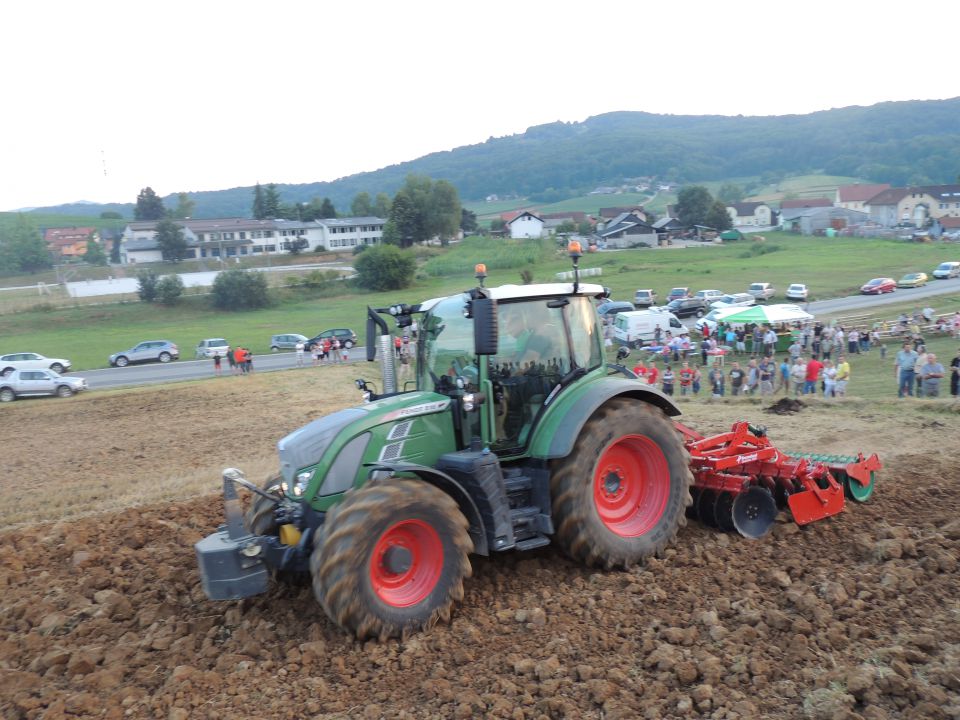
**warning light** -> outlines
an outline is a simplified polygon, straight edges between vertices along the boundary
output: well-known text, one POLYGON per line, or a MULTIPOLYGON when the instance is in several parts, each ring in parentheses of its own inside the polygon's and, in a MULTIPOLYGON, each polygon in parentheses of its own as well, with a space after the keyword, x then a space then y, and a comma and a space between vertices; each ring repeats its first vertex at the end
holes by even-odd
POLYGON ((475 272, 477 276, 486 276, 486 265, 482 263, 475 264, 475 272))
POLYGON ((582 256, 582 247, 580 241, 570 241, 568 245, 568 251, 571 257, 578 257, 582 256))

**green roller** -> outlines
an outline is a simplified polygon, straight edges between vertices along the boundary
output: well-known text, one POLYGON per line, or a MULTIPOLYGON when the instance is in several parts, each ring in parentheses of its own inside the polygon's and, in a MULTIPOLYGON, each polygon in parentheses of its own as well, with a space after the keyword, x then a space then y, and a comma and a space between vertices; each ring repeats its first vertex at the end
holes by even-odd
POLYGON ((843 473, 843 484, 846 497, 856 502, 862 503, 867 501, 873 494, 875 483, 875 472, 871 470, 869 483, 864 486, 843 473))

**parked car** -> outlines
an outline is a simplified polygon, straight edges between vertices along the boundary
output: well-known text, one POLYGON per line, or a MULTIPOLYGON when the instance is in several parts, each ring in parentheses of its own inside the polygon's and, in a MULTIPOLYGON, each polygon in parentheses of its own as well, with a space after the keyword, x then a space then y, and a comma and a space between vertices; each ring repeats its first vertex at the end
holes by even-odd
POLYGON ((903 275, 897 283, 897 288, 903 288, 922 287, 928 282, 929 277, 926 273, 920 272, 914 272, 903 275))
MULTIPOLYGON (((327 338, 332 339, 335 337, 340 341, 341 345, 349 349, 355 346, 357 342, 357 336, 352 330, 344 328, 335 328, 326 330, 307 340, 306 344, 309 349, 314 344, 327 338)), ((630 302, 625 304, 629 306, 630 302)))
POLYGON ((719 308, 742 307, 751 306, 756 304, 756 298, 752 295, 748 293, 734 293, 725 295, 710 303, 710 307, 715 309, 719 308))
POLYGON ((952 261, 954 262, 942 262, 933 272, 933 277, 937 279, 945 279, 954 278, 960 276, 960 262, 952 261))
POLYGON ((754 282, 748 287, 747 292, 753 296, 758 301, 763 301, 763 303, 775 295, 775 288, 770 283, 762 282, 754 282))
POLYGON ((125 367, 129 364, 143 362, 157 362, 166 363, 179 358, 179 351, 178 346, 168 340, 153 340, 139 343, 131 348, 110 355, 108 359, 110 366, 125 367))
POLYGON ((10 402, 20 397, 45 396, 69 397, 76 393, 87 389, 87 381, 81 377, 63 376, 54 371, 47 369, 24 370, 20 369, 7 374, 0 382, 0 402, 10 402))
POLYGON ((270 348, 273 353, 283 349, 294 349, 298 343, 303 343, 306 348, 309 339, 305 336, 300 334, 276 334, 271 337, 270 344, 270 348))
POLYGON ((689 287, 673 287, 669 292, 667 296, 667 302, 671 301, 675 299, 680 299, 690 297, 689 287))
POLYGON ((871 279, 860 288, 861 294, 874 294, 878 295, 884 293, 893 293, 896 289, 896 283, 893 278, 885 277, 871 279))
POLYGON ((195 354, 197 358, 211 358, 218 353, 221 357, 225 357, 230 348, 226 340, 222 338, 208 338, 200 341, 197 346, 195 354))
POLYGON ((808 298, 808 289, 805 284, 795 283, 789 286, 785 294, 785 298, 789 300, 799 300, 806 301, 808 298))
POLYGON ((624 301, 606 301, 597 306, 597 312, 601 320, 605 324, 611 324, 618 313, 632 311, 635 309, 632 303, 624 301))
POLYGON ((16 370, 48 369, 58 373, 70 368, 72 364, 70 360, 59 358, 49 358, 36 353, 28 352, 24 353, 13 353, 0 356, 0 376, 6 376, 16 370))
POLYGON ((639 289, 636 290, 633 303, 636 308, 645 308, 653 306, 656 304, 657 295, 655 291, 651 289, 639 289))
POLYGON ((699 318, 706 314, 707 310, 707 306, 706 301, 701 298, 692 297, 672 300, 665 307, 678 318, 695 316, 699 318))
POLYGON ((694 297, 702 299, 707 303, 713 302, 726 294, 721 290, 711 289, 698 290, 694 295, 694 297))

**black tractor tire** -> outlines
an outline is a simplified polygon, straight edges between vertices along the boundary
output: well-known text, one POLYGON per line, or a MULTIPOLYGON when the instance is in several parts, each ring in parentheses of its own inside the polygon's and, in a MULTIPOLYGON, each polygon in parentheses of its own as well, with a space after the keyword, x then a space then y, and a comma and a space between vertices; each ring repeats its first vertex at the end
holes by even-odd
POLYGON ((321 532, 316 533, 310 564, 315 596, 331 619, 360 638, 404 637, 410 632, 430 628, 440 620, 449 621, 453 605, 463 600, 463 581, 473 573, 468 556, 474 548, 468 532, 468 522, 454 500, 441 490, 422 481, 390 477, 347 492, 343 500, 328 512, 321 532))
MULTIPOLYGON (((278 536, 279 528, 274 519, 275 504, 259 495, 253 495, 251 504, 244 516, 243 520, 245 529, 253 535, 262 536, 278 536)), ((262 487, 264 491, 280 498, 282 497, 281 486, 281 475, 278 473, 267 478, 262 487)))
POLYGON ((124 356, 118 356, 115 361, 115 366, 121 368, 125 367, 129 364, 129 360, 124 356))
POLYGON ((686 524, 685 509, 691 502, 690 488, 693 480, 689 467, 689 455, 672 423, 659 408, 637 399, 616 397, 599 408, 587 422, 569 455, 553 463, 551 481, 552 504, 556 541, 572 558, 590 566, 607 568, 627 568, 663 551, 674 540, 679 529, 686 524))

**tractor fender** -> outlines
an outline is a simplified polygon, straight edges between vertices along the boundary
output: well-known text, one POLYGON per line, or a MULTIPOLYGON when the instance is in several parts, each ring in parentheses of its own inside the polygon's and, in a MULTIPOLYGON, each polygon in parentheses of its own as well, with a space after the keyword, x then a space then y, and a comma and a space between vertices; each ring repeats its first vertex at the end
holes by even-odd
POLYGON ((529 447, 531 456, 544 459, 555 459, 565 457, 570 453, 586 422, 598 408, 614 397, 630 397, 639 402, 646 402, 659 408, 670 417, 679 416, 681 412, 671 399, 658 390, 638 380, 615 376, 607 376, 576 388, 569 388, 573 392, 561 393, 555 402, 547 408, 539 422, 529 447))
POLYGON ((400 462, 396 463, 387 463, 379 462, 365 465, 371 472, 382 471, 393 473, 409 473, 436 487, 450 496, 455 500, 468 521, 469 525, 469 534, 474 544, 474 553, 485 556, 489 555, 489 550, 483 520, 474 500, 459 482, 447 474, 432 467, 411 463, 400 462))

